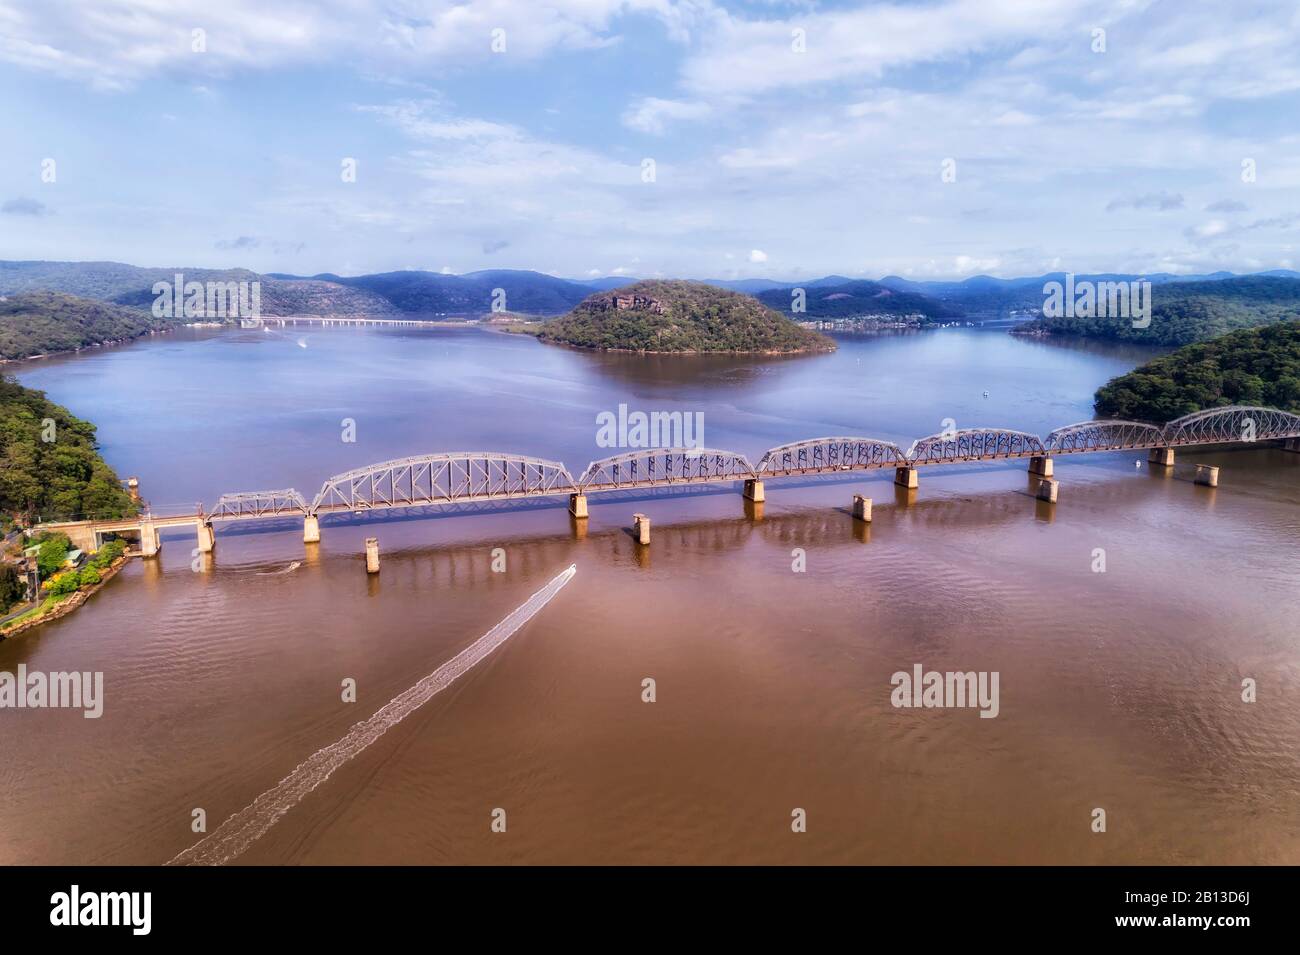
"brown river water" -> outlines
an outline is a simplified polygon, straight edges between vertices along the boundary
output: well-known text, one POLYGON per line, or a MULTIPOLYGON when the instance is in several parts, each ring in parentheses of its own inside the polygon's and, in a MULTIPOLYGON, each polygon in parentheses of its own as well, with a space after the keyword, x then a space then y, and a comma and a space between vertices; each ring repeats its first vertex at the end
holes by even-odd
MULTIPOLYGON (((1056 507, 1034 501, 1023 463, 925 470, 912 501, 881 471, 835 483, 770 484, 759 514, 733 490, 615 500, 593 497, 586 535, 577 535, 562 505, 370 523, 323 522, 320 545, 303 545, 300 522, 265 530, 219 528, 215 559, 193 563, 190 533, 167 536, 157 561, 134 561, 76 614, 0 645, 0 669, 103 671, 105 700, 99 720, 75 710, 0 710, 0 863, 164 863, 198 841, 191 812, 204 809, 209 832, 492 628, 571 563, 574 579, 493 654, 351 758, 231 861, 235 863, 1300 863, 1300 455, 1264 448, 1183 453, 1173 474, 1150 471, 1142 454, 1061 458, 1056 507), (892 673, 924 669, 999 673, 999 711, 892 706, 892 673), (633 510, 653 517, 652 544, 641 551, 627 532, 633 510), (1187 470, 1193 461, 1221 466, 1220 488, 1195 487, 1187 470), (364 573, 362 539, 375 535, 383 549, 380 575, 364 573), (869 529, 848 513, 854 492, 876 501, 869 529), (1257 702, 1242 702, 1243 679, 1257 681, 1257 702), (492 832, 493 810, 505 809, 506 832, 492 832), (793 810, 804 810, 807 832, 792 832, 793 810), (505 573, 492 571, 493 548, 504 549, 505 573), (1106 810, 1106 832, 1093 832, 1094 809, 1106 810), (346 679, 357 684, 356 702, 340 699, 346 679), (642 701, 644 679, 655 680, 655 702, 642 701)), ((767 446, 824 434, 867 434, 906 443, 943 426, 1008 426, 1039 433, 1090 416, 1093 389, 1146 357, 1131 350, 1058 346, 960 330, 842 340, 837 354, 787 360, 644 359, 573 352, 479 330, 292 330, 199 332, 24 366, 19 377, 98 424, 106 458, 162 511, 233 491, 294 485, 310 497, 330 473, 418 452, 489 448, 564 460, 575 474, 597 456, 595 414, 618 407, 703 412, 706 444, 759 457, 767 446), (356 422, 356 443, 339 439, 343 418, 356 422)))

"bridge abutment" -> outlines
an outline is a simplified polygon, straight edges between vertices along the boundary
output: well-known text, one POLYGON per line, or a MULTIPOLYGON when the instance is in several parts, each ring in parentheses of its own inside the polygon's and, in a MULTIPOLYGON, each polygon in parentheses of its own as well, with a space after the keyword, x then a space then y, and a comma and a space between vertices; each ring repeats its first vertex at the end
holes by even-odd
POLYGON ((588 517, 588 504, 586 494, 574 493, 569 495, 569 510, 571 515, 576 518, 584 519, 588 517))
POLYGON ((1030 474, 1046 478, 1052 478, 1054 470, 1054 464, 1053 459, 1049 456, 1032 456, 1029 460, 1029 465, 1028 470, 1030 474))
POLYGON ((633 527, 634 535, 640 545, 648 546, 650 542, 650 520, 645 514, 637 513, 633 515, 633 527))
POLYGON ((1215 466, 1197 464, 1194 480, 1195 484, 1212 488, 1218 486, 1219 480, 1219 467, 1215 466))
POLYGON ((1171 447, 1156 447, 1149 450, 1148 462, 1154 465, 1164 467, 1174 467, 1175 463, 1175 450, 1171 447))
POLYGON ((304 518, 304 543, 318 543, 320 539, 319 518, 313 515, 309 515, 304 518))
POLYGON ((215 544, 215 535, 213 526, 209 523, 200 522, 197 526, 197 545, 200 553, 209 553, 213 551, 215 544))
POLYGON ((872 499, 856 493, 853 497, 852 513, 854 518, 865 523, 870 523, 872 519, 872 499))
POLYGON ((895 484, 902 488, 913 489, 919 487, 919 473, 917 468, 906 466, 896 468, 895 484))
POLYGON ((760 503, 765 501, 765 491, 763 481, 756 479, 745 479, 744 484, 743 496, 748 500, 760 503))
POLYGON ((379 573, 380 567, 379 546, 377 537, 370 537, 365 539, 365 548, 366 570, 368 574, 375 574, 379 573))

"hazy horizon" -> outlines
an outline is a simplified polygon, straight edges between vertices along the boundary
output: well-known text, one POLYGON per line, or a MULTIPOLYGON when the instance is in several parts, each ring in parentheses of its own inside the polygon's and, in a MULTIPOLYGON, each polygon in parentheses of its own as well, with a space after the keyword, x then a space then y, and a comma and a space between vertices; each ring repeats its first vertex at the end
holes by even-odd
MULTIPOLYGON (((290 272, 276 268, 260 271, 241 265, 216 266, 207 264, 162 265, 128 262, 112 259, 78 260, 48 259, 0 259, 0 264, 49 263, 75 265, 116 265, 145 270, 243 270, 266 276, 287 276, 293 279, 316 279, 326 276, 348 279, 372 275, 409 271, 457 277, 466 277, 482 273, 507 272, 537 274, 560 280, 581 284, 625 278, 628 283, 647 280, 709 282, 713 281, 750 282, 774 282, 783 286, 838 277, 851 281, 881 282, 887 279, 902 279, 920 284, 931 283, 956 283, 982 278, 1005 282, 1032 280, 1049 275, 1066 274, 1069 270, 1062 269, 1030 275, 1015 274, 981 273, 958 277, 946 276, 901 276, 893 273, 877 275, 869 274, 846 276, 832 271, 788 277, 762 273, 733 278, 717 275, 641 274, 637 275, 577 276, 552 273, 525 266, 493 266, 461 272, 421 269, 395 269, 372 272, 347 273, 329 269, 313 273, 290 272)), ((1216 270, 1212 273, 1165 273, 1193 279, 1205 275, 1220 274, 1224 277, 1248 277, 1290 270, 1278 269, 1253 272, 1233 272, 1229 270, 1216 270)), ((1129 275, 1138 277, 1160 274, 1156 272, 1135 273, 1112 269, 1100 269, 1075 275, 1129 275)), ((1287 277, 1300 278, 1299 273, 1287 277)))

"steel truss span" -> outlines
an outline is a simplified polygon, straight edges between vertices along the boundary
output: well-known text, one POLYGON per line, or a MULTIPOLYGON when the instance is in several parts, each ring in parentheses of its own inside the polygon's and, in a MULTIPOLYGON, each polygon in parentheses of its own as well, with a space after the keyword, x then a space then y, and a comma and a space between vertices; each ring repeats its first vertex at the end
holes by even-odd
POLYGON ((767 450, 757 466, 758 477, 827 473, 899 466, 907 463, 902 450, 893 443, 879 439, 860 437, 823 437, 783 445, 767 450))
POLYGON ((905 463, 912 465, 982 461, 1043 455, 1047 453, 1039 437, 1025 432, 1001 429, 967 429, 931 435, 917 440, 908 450, 905 463))
POLYGON ((347 472, 328 479, 309 508, 310 513, 347 510, 357 511, 517 498, 576 491, 575 482, 563 463, 536 458, 491 452, 454 452, 420 456, 384 462, 347 472))
POLYGON ((293 488, 277 490, 246 492, 222 495, 207 516, 208 520, 230 520, 275 517, 285 515, 307 515, 308 506, 304 498, 293 488))
POLYGON ((1139 422, 1120 420, 1094 420, 1078 423, 1057 429, 1049 434, 1044 442, 1047 453, 1056 454, 1126 450, 1136 450, 1157 447, 1164 444, 1164 429, 1158 426, 1139 422))
POLYGON ((1275 409, 1244 406, 1227 406, 1196 412, 1170 422, 1164 426, 1164 443, 1170 446, 1248 442, 1300 437, 1300 416, 1275 409))
POLYGON ((1163 447, 1300 439, 1300 415, 1263 407, 1229 406, 1195 412, 1161 426, 1132 421, 1095 419, 1052 430, 1045 440, 1021 431, 989 428, 952 431, 919 439, 905 452, 892 442, 874 438, 837 436, 808 439, 768 449, 756 469, 741 453, 707 448, 660 448, 632 451, 592 462, 577 482, 562 462, 488 451, 429 454, 365 466, 328 479, 310 505, 294 488, 222 495, 208 515, 202 510, 182 518, 199 522, 265 518, 349 511, 360 512, 568 494, 713 483, 886 468, 1163 447))
POLYGON ((579 480, 579 486, 583 492, 645 487, 652 487, 683 483, 695 484, 743 480, 755 477, 754 468, 744 456, 730 451, 702 448, 658 448, 635 451, 591 462, 579 480))

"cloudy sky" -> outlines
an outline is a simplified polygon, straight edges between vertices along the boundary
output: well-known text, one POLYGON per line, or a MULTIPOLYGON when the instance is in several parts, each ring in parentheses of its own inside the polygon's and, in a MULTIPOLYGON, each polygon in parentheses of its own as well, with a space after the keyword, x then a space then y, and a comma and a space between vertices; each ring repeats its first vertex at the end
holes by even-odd
POLYGON ((960 277, 983 272, 1012 276, 1057 269, 1196 272, 1300 267, 1300 5, 1292 0, 942 0, 882 3, 672 0, 0 0, 0 259, 107 259, 154 266, 235 266, 296 273, 530 268, 566 276, 805 277, 834 272, 856 276, 960 277))

